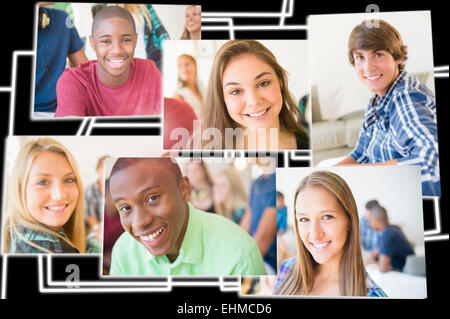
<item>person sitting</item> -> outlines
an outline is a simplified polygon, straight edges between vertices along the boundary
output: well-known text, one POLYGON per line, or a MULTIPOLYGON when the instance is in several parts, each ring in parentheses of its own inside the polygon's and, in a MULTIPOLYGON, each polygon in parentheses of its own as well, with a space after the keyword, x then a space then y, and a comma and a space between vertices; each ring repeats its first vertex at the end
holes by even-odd
POLYGON ((94 17, 90 39, 90 43, 97 56, 97 60, 89 61, 75 68, 67 68, 59 79, 57 85, 57 99, 58 105, 56 110, 55 117, 70 116, 120 116, 143 115, 157 115, 161 113, 162 95, 162 85, 161 74, 152 60, 134 58, 134 52, 136 45, 137 37, 135 25, 133 18, 127 10, 117 6, 109 6, 101 9, 94 17))
POLYGON ((406 257, 410 255, 414 255, 414 251, 413 248, 400 228, 394 225, 390 225, 387 213, 385 208, 381 206, 375 206, 370 211, 370 225, 372 229, 382 231, 379 244, 379 248, 372 252, 372 262, 377 264, 381 272, 385 272, 392 270, 402 271, 403 268, 406 262, 406 257))

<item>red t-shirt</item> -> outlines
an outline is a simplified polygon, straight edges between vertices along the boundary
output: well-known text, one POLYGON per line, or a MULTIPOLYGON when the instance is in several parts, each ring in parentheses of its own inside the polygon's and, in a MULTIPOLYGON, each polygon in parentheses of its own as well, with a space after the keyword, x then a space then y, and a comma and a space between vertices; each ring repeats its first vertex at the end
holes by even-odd
POLYGON ((123 84, 119 86, 110 86, 105 84, 98 78, 97 71, 97 61, 93 60, 81 64, 77 67, 73 68, 67 68, 60 77, 57 83, 57 106, 55 117, 66 116, 123 116, 146 115, 160 114, 162 102, 162 79, 159 71, 152 60, 134 58, 130 66, 130 74, 128 80, 123 84))
POLYGON ((186 149, 188 141, 192 135, 193 131, 193 121, 198 119, 195 113, 189 104, 183 101, 171 98, 164 97, 164 119, 163 149, 168 150, 175 146, 175 149, 186 149), (180 134, 184 132, 179 132, 173 136, 174 140, 171 140, 170 137, 172 132, 176 133, 175 129, 181 129, 187 134, 180 134))

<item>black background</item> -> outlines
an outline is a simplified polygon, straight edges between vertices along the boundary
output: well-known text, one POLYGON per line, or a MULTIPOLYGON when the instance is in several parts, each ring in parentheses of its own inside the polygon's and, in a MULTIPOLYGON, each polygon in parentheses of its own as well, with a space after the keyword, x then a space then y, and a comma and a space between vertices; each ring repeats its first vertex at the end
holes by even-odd
MULTIPOLYGON (((190 305, 209 305, 220 309, 222 303, 241 304, 260 303, 265 305, 271 304, 271 314, 248 314, 230 316, 244 318, 256 316, 272 318, 286 311, 300 314, 302 310, 320 309, 320 314, 330 313, 338 315, 337 309, 344 309, 348 306, 362 306, 369 311, 383 307, 401 306, 404 310, 413 310, 419 306, 433 306, 449 298, 449 279, 449 240, 425 242, 428 298, 424 300, 377 300, 333 299, 282 299, 276 298, 242 299, 235 293, 223 293, 217 288, 174 287, 172 293, 151 293, 141 294, 109 293, 95 294, 96 298, 129 298, 144 297, 149 300, 152 313, 163 312, 172 317, 176 315, 177 307, 186 303, 190 305)), ((11 82, 13 52, 19 50, 33 50, 34 36, 34 3, 13 1, 2 9, 1 29, 0 72, 0 87, 11 87, 11 82)), ((44 122, 33 122, 28 119, 31 105, 31 93, 32 57, 23 57, 18 60, 14 131, 13 135, 74 135, 80 124, 80 120, 44 122)), ((434 66, 448 65, 448 36, 449 24, 448 19, 449 9, 447 1, 431 2, 401 2, 395 3, 376 1, 381 12, 427 10, 431 10, 434 60, 434 66)), ((6 283, 6 297, 72 298, 86 297, 93 298, 94 294, 85 295, 77 293, 39 293, 37 278, 38 261, 35 257, 8 258, 8 274, 6 283)), ((445 140, 448 130, 445 122, 448 114, 448 78, 435 78, 439 134, 442 196, 440 200, 441 224, 444 233, 448 233, 448 172, 448 168, 441 163, 449 163, 445 140)), ((285 20, 285 25, 304 25, 309 14, 358 13, 365 12, 365 8, 369 3, 338 1, 327 3, 316 1, 296 1, 294 8, 294 16, 285 20)), ((260 2, 242 1, 195 1, 202 6, 202 12, 279 12, 281 8, 281 1, 260 2)), ((80 265, 82 280, 98 280, 98 261, 97 257, 73 258, 65 257, 61 259, 55 259, 54 270, 56 277, 63 272, 65 264, 76 263, 80 265)), ((236 39, 307 39, 306 31, 246 31, 235 33, 236 39)), ((10 96, 8 92, 0 92, 0 106, 2 113, 0 117, 1 137, 5 139, 8 134, 10 110, 10 96)), ((278 25, 279 20, 275 18, 265 19, 235 18, 234 25, 278 25)), ((92 132, 95 134, 108 135, 117 134, 134 134, 159 135, 159 129, 144 131, 130 129, 119 132, 107 131, 92 132)), ((425 201, 424 208, 425 229, 433 228, 433 206, 425 201)), ((226 39, 229 32, 217 32, 209 31, 202 34, 203 39, 226 39)), ((177 1, 158 1, 157 4, 190 4, 190 1, 177 1)), ((219 313, 210 316, 218 317, 219 313)))

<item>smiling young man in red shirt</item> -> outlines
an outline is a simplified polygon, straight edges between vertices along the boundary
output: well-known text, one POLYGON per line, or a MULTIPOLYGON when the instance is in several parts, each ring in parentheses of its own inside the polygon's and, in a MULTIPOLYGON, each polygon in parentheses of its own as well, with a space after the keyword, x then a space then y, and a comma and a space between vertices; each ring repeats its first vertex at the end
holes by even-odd
POLYGON ((118 116, 157 115, 161 113, 162 97, 162 82, 161 75, 153 61, 144 59, 134 58, 134 52, 137 40, 137 36, 133 16, 126 10, 117 6, 103 7, 95 16, 92 26, 92 34, 89 41, 96 54, 98 60, 88 61, 75 68, 69 68, 64 71, 57 83, 57 104, 56 117, 67 116, 118 116))

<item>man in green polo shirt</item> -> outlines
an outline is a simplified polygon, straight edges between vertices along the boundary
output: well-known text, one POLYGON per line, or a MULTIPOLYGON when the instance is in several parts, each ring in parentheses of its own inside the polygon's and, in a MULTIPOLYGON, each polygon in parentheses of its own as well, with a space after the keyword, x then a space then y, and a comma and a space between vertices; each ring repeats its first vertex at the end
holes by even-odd
POLYGON ((171 158, 118 158, 112 169, 110 179, 110 190, 125 231, 117 241, 113 248, 110 275, 120 276, 127 275, 163 275, 202 275, 209 276, 252 275, 266 275, 265 267, 257 245, 250 235, 239 226, 224 217, 208 213, 195 209, 189 202, 191 190, 188 178, 182 176, 179 166, 171 158))

